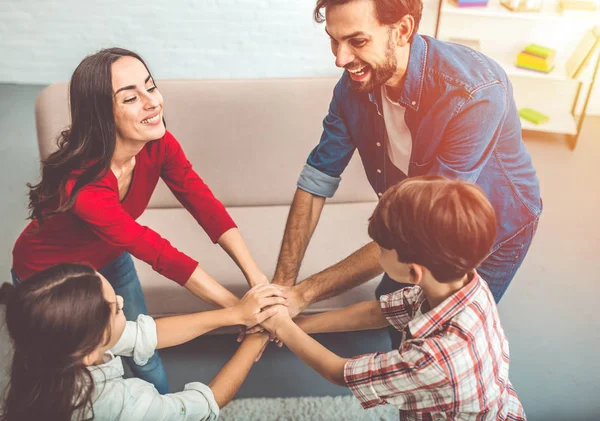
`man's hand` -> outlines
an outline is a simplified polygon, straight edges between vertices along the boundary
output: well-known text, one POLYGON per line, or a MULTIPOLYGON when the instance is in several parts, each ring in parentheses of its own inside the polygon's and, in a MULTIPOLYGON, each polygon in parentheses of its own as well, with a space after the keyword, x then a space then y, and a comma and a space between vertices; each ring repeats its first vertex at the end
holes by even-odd
MULTIPOLYGON (((260 284, 250 289, 233 309, 237 312, 238 323, 247 326, 255 326, 275 314, 275 310, 271 308, 260 311, 267 307, 278 305, 287 305, 286 297, 287 293, 279 286, 267 284, 260 284)), ((245 333, 253 333, 248 331, 245 333)))
MULTIPOLYGON (((293 318, 297 316, 307 305, 302 301, 299 293, 297 287, 299 286, 289 287, 279 286, 287 298, 287 310, 289 317, 293 318)), ((265 327, 257 325, 246 330, 247 334, 255 333, 264 330, 265 327)))

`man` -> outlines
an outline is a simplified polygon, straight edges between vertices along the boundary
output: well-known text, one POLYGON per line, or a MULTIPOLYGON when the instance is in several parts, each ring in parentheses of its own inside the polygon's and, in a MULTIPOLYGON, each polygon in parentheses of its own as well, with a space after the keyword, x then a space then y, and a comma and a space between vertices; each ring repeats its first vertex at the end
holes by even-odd
MULTIPOLYGON (((500 300, 523 260, 532 240, 542 208, 537 176, 521 136, 521 127, 510 81, 501 67, 483 54, 464 47, 417 34, 422 8, 421 0, 318 0, 315 10, 316 22, 325 21, 322 11, 326 12, 326 27, 337 66, 346 69, 335 89, 320 141, 310 154, 298 181, 298 186, 289 215, 273 282, 282 285, 294 285, 303 256, 316 226, 326 198, 334 196, 342 174, 354 151, 358 149, 369 181, 379 198, 390 187, 407 177, 429 174, 439 174, 451 179, 459 178, 480 185, 498 215, 497 232, 492 252, 477 270, 487 281, 496 301, 500 300)), ((378 249, 374 243, 369 243, 342 261, 294 286, 290 295, 292 317, 311 303, 339 294, 374 277, 383 271, 378 262, 378 249)), ((385 275, 377 290, 377 296, 403 288, 385 275)), ((392 346, 399 347, 400 337, 392 334, 392 346)))

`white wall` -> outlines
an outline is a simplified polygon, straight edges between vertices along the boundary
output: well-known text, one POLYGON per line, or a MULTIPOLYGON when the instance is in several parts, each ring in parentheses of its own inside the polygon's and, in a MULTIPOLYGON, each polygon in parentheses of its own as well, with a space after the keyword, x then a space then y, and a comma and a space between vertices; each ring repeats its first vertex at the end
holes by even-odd
MULTIPOLYGON (((0 0, 0 83, 46 84, 69 79, 73 70, 84 56, 104 47, 120 46, 134 50, 144 56, 156 78, 250 78, 327 76, 340 74, 335 66, 323 25, 317 25, 312 18, 313 0, 181 0, 177 1, 135 0, 122 1, 114 0, 0 0)), ((437 0, 424 0, 425 6, 421 32, 430 35, 434 33, 437 14, 437 0)), ((600 114, 600 86, 597 85, 591 111, 600 114)))
MULTIPOLYGON (((109 0, 86 1, 80 0, 45 1, 41 0, 2 0, 0 11, 0 82, 43 84, 69 79, 74 68, 85 55, 107 46, 122 46, 140 53, 148 62, 157 78, 245 78, 325 76, 338 74, 323 26, 315 23, 312 18, 314 0, 192 0, 168 2, 132 0, 127 1, 109 0)), ((427 34, 433 34, 437 10, 434 4, 422 26, 427 34)))

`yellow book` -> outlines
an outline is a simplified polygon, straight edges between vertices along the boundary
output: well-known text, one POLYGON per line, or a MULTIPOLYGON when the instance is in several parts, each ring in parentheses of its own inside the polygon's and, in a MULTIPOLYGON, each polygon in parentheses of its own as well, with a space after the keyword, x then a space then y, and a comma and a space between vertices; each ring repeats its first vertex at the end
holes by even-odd
POLYGON ((529 67, 536 67, 544 69, 553 67, 553 60, 533 55, 526 52, 520 52, 517 57, 517 65, 529 67))

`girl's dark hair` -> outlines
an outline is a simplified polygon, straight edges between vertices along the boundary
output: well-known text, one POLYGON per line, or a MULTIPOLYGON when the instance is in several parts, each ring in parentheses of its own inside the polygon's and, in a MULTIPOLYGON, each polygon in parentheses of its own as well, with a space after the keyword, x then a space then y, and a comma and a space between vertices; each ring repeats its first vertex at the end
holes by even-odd
MULTIPOLYGON (((423 4, 421 0, 371 0, 374 2, 378 20, 381 25, 392 25, 399 21, 404 15, 411 15, 414 20, 414 29, 409 40, 411 43, 415 33, 417 33, 422 15, 423 4)), ((313 13, 314 18, 317 23, 323 23, 326 19, 321 10, 329 6, 346 4, 357 0, 317 0, 316 6, 313 13)))
POLYGON ((16 286, 4 283, 0 289, 0 303, 6 304, 6 324, 14 349, 9 383, 0 415, 0 421, 49 420, 56 421, 71 420, 74 414, 76 419, 80 420, 93 411, 91 399, 94 391, 94 382, 88 369, 83 363, 83 358, 110 338, 111 305, 104 298, 101 279, 91 267, 77 264, 60 264, 35 274, 16 286))
POLYGON ((121 58, 127 56, 137 58, 148 69, 142 58, 134 52, 120 48, 107 48, 87 57, 79 64, 72 76, 69 88, 71 125, 60 134, 57 140, 58 149, 41 162, 41 181, 34 185, 28 182, 29 194, 29 219, 36 220, 42 225, 44 217, 67 211, 73 206, 78 191, 84 186, 104 176, 110 168, 110 163, 114 153, 116 141, 116 132, 113 108, 112 64, 121 58), (73 171, 81 171, 70 193, 66 193, 66 184, 73 171))
POLYGON ((400 262, 418 264, 426 267, 439 282, 446 282, 458 279, 479 266, 490 252, 496 235, 496 220, 495 211, 483 192, 479 187, 466 181, 456 180, 452 181, 437 175, 424 176, 409 178, 387 190, 381 198, 370 220, 368 230, 370 237, 380 246, 389 250, 396 250, 400 262))

